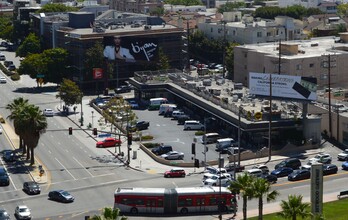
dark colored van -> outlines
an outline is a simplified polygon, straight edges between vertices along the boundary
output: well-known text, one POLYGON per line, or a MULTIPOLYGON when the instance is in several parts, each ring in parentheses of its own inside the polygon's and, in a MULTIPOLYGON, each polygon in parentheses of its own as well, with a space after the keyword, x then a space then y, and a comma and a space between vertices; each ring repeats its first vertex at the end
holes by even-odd
POLYGON ((165 154, 171 151, 173 151, 172 146, 166 145, 162 145, 164 146, 159 146, 152 149, 152 153, 157 154, 155 155, 160 155, 165 154))
POLYGON ((291 158, 284 160, 276 165, 275 168, 276 169, 283 167, 288 167, 293 169, 294 170, 299 169, 301 166, 301 161, 299 159, 295 158, 291 158))

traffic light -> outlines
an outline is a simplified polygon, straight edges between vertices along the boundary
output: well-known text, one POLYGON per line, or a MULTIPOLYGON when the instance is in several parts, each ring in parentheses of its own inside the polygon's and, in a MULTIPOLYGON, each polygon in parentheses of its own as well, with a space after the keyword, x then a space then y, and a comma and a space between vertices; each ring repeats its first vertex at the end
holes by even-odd
POLYGON ((69 127, 69 135, 72 135, 73 130, 72 127, 69 127))
POLYGON ((192 154, 196 154, 196 152, 195 143, 192 143, 191 148, 191 150, 192 154))
POLYGON ((200 167, 199 164, 199 160, 197 159, 195 159, 194 163, 194 167, 200 168, 198 167, 200 167))
POLYGON ((127 137, 127 139, 128 145, 132 145, 132 135, 130 132, 127 137))
POLYGON ((97 136, 97 128, 93 128, 93 135, 97 136))

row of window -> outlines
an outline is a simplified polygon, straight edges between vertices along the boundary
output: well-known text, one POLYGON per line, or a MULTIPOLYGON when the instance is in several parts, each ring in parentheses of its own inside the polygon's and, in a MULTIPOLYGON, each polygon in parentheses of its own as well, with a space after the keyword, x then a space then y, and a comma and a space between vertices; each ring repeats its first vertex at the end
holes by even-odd
MULTIPOLYGON (((163 200, 161 199, 143 199, 139 198, 133 199, 128 199, 125 198, 121 199, 120 204, 129 205, 133 205, 151 207, 163 207, 163 200)), ((178 204, 179 207, 187 207, 192 206, 217 205, 220 198, 216 197, 211 197, 213 198, 208 198, 207 203, 205 198, 196 198, 196 204, 194 204, 194 202, 192 198, 185 198, 179 199, 178 204)), ((222 198, 222 202, 226 204, 226 198, 222 198)))

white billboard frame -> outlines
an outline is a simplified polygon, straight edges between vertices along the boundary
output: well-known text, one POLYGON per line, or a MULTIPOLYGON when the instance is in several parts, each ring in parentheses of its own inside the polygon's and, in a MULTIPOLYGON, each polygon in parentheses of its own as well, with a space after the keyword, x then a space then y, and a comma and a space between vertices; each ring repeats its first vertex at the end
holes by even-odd
POLYGON ((272 77, 272 96, 275 97, 313 101, 317 100, 317 84, 315 78, 296 76, 288 75, 284 75, 265 73, 249 72, 249 90, 250 94, 265 96, 270 96, 270 77, 272 77))

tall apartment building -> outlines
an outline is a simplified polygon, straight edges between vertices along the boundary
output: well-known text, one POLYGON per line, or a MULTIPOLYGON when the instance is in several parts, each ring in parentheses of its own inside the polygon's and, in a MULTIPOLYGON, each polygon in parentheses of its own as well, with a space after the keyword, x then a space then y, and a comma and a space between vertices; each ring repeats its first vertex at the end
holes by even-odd
POLYGON ((110 3, 110 9, 113 9, 119 11, 125 12, 142 13, 148 13, 157 8, 158 7, 162 6, 162 1, 158 0, 111 0, 110 3))

